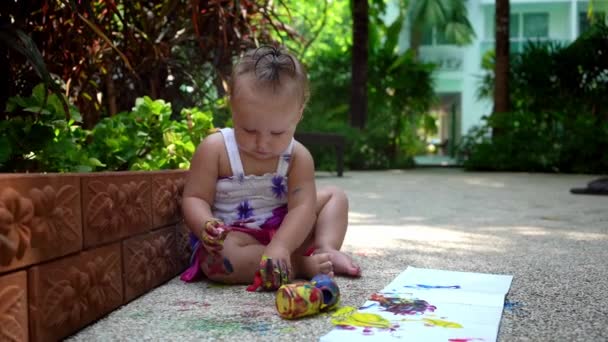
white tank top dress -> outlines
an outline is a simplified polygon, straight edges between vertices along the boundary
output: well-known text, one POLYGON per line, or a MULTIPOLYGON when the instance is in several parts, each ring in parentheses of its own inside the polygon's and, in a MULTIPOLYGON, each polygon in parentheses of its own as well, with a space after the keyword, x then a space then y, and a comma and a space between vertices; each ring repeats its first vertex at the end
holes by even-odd
MULTIPOLYGON (((220 219, 233 230, 246 233, 254 237, 262 244, 268 244, 279 227, 287 213, 287 196, 288 192, 287 175, 294 145, 293 138, 285 151, 281 154, 275 172, 262 175, 245 175, 233 129, 229 128, 219 130, 223 136, 233 176, 218 179, 216 186, 216 195, 212 210, 214 217, 220 219)), ((205 251, 200 241, 194 234, 190 232, 190 243, 193 252, 190 259, 190 266, 180 277, 183 281, 192 282, 200 278, 203 273, 200 266, 202 255, 205 251)))

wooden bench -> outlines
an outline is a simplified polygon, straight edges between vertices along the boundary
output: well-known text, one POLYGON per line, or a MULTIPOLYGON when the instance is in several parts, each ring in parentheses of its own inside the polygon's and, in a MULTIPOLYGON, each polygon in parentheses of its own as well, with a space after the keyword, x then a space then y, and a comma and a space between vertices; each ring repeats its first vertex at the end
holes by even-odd
POLYGON ((344 136, 339 134, 330 133, 312 132, 297 132, 295 135, 295 139, 301 143, 306 146, 317 145, 326 145, 333 146, 335 150, 336 155, 337 171, 338 176, 341 177, 343 176, 344 163, 344 153, 346 141, 344 136))

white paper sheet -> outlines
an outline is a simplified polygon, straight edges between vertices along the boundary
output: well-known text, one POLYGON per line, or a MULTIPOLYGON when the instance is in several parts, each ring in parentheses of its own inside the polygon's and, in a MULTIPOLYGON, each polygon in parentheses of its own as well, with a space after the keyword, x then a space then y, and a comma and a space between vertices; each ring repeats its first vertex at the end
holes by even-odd
POLYGON ((365 341, 399 339, 410 341, 477 342, 496 341, 505 298, 511 284, 512 276, 448 271, 409 267, 383 289, 368 300, 359 308, 358 312, 375 314, 391 322, 391 328, 379 328, 348 326, 337 327, 320 338, 322 342, 345 341, 365 341))

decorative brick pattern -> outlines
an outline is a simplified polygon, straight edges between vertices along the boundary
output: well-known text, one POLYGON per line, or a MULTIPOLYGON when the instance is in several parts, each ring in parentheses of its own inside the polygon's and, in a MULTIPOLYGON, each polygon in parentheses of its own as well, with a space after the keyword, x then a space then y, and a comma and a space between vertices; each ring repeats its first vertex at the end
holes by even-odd
POLYGON ((177 260, 178 265, 178 269, 182 270, 188 267, 190 263, 190 259, 192 252, 190 244, 190 240, 189 236, 190 232, 185 223, 182 222, 177 225, 176 234, 177 260))
POLYGON ((28 341, 28 323, 27 300, 27 275, 25 271, 21 271, 0 277, 0 341, 28 341))
POLYGON ((32 341, 50 341, 60 339, 78 330, 116 308, 123 303, 122 273, 120 244, 111 245, 84 252, 77 255, 39 266, 35 266, 29 269, 29 282, 30 328, 32 341))
POLYGON ((182 272, 188 264, 190 253, 188 231, 181 219, 181 200, 186 171, 176 170, 151 172, 119 172, 76 174, 0 174, 0 341, 56 341, 74 333, 113 310, 182 272))
POLYGON ((115 241, 121 238, 131 236, 152 228, 150 190, 150 175, 142 172, 134 173, 112 173, 83 177, 82 182, 84 221, 84 243, 87 248, 109 242, 115 241))
POLYGON ((123 242, 123 251, 125 291, 125 300, 129 301, 138 296, 144 293, 175 275, 177 262, 176 254, 175 231, 175 227, 172 226, 152 233, 138 236, 130 239, 123 242))
POLYGON ((78 177, 65 175, 9 175, 0 178, 0 273, 44 261, 78 251, 82 248, 82 232, 80 202, 80 187, 78 177))
POLYGON ((186 173, 184 170, 179 172, 167 173, 160 175, 153 175, 152 180, 152 192, 153 224, 155 228, 177 223, 181 217, 181 202, 186 173))

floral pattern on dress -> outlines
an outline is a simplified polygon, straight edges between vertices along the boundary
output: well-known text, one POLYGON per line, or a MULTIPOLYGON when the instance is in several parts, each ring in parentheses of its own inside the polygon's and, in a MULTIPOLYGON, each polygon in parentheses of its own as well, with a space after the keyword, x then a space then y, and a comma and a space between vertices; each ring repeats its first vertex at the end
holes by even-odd
POLYGON ((284 183, 284 177, 283 177, 279 175, 273 177, 271 181, 272 183, 272 191, 276 199, 277 198, 281 198, 287 193, 287 189, 285 184, 284 183))
POLYGON ((288 212, 288 208, 287 205, 283 205, 276 208, 272 210, 272 216, 267 219, 261 226, 260 228, 265 229, 270 229, 275 230, 279 228, 288 212))
POLYGON ((253 209, 250 205, 248 200, 244 200, 246 201, 241 202, 237 208, 237 213, 239 220, 245 220, 253 216, 253 209))

